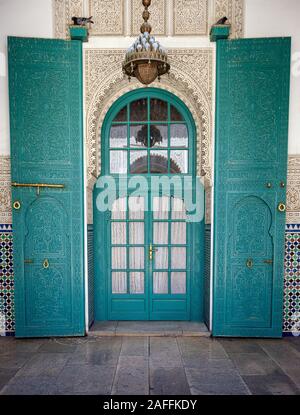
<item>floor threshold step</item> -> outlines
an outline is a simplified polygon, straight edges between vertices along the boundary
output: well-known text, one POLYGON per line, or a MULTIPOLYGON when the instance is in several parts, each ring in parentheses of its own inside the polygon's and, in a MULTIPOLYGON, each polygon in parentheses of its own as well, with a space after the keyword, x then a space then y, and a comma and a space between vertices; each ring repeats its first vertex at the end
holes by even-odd
POLYGON ((95 322, 92 326, 89 332, 89 336, 131 336, 135 336, 142 337, 140 336, 180 337, 210 337, 211 334, 204 323, 192 322, 176 322, 162 321, 158 322, 140 321, 108 321, 103 322, 95 322))

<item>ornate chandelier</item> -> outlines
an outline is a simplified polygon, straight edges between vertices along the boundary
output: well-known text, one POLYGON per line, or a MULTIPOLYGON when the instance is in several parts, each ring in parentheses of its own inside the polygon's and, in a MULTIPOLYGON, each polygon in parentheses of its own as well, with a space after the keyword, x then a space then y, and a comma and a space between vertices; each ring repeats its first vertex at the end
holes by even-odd
POLYGON ((151 34, 152 27, 148 22, 150 15, 148 8, 151 4, 151 0, 142 0, 143 5, 145 8, 142 15, 144 22, 140 29, 141 33, 133 44, 127 51, 123 65, 123 72, 127 75, 129 80, 133 77, 136 77, 142 84, 147 85, 151 84, 157 77, 159 81, 162 75, 169 73, 170 67, 167 57, 167 52, 151 34))

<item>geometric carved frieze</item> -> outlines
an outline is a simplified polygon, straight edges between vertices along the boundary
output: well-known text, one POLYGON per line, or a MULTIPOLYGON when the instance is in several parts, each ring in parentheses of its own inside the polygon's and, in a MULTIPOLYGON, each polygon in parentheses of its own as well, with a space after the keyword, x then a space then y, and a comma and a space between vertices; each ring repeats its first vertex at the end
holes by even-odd
POLYGON ((231 24, 231 33, 230 38, 243 38, 244 8, 244 0, 214 0, 214 17, 212 23, 216 22, 222 17, 226 16, 231 24))
POLYGON ((10 156, 5 156, 1 155, 0 158, 0 224, 11 224, 12 222, 11 196, 11 183, 10 160, 10 156))
MULTIPOLYGON (((152 0, 151 5, 149 9, 150 15, 150 23, 152 27, 152 33, 155 35, 166 35, 166 0, 152 0)), ((130 9, 131 17, 131 35, 134 36, 140 34, 140 27, 143 21, 142 17, 142 13, 144 9, 141 0, 130 0, 131 6, 131 11, 130 9)))
POLYGON ((288 167, 287 188, 286 205, 287 203, 286 220, 287 224, 300 224, 300 155, 291 155, 288 159, 288 167))
POLYGON ((173 0, 173 27, 174 35, 207 35, 208 27, 208 0, 173 0))
MULTIPOLYGON (((170 76, 162 77, 161 82, 156 81, 151 86, 168 90, 180 98, 190 110, 194 118, 197 134, 196 140, 197 144, 197 175, 206 177, 208 183, 211 179, 211 150, 212 128, 212 87, 213 51, 209 48, 202 48, 184 49, 176 48, 168 51, 171 68, 170 76)), ((108 110, 117 99, 128 91, 143 87, 139 82, 134 79, 129 83, 122 73, 121 64, 124 57, 124 49, 118 49, 111 50, 105 49, 86 49, 85 54, 85 77, 86 135, 87 175, 89 183, 93 183, 101 170, 100 148, 101 142, 100 138, 102 122, 108 110)))
POLYGON ((93 16, 94 25, 93 23, 89 31, 92 36, 105 35, 122 35, 124 32, 124 17, 123 0, 89 0, 89 15, 93 16))

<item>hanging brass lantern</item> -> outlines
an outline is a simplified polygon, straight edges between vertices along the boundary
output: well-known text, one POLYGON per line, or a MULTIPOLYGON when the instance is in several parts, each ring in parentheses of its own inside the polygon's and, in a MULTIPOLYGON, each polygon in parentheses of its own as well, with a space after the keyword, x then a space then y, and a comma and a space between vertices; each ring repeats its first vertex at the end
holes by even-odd
POLYGON ((155 38, 155 37, 151 35, 152 27, 148 22, 150 15, 148 8, 151 4, 151 0, 143 0, 142 2, 145 9, 142 15, 144 22, 140 29, 141 33, 134 43, 127 51, 123 65, 123 72, 127 75, 129 80, 133 77, 136 77, 142 84, 147 85, 151 84, 157 77, 159 81, 162 75, 169 73, 170 67, 167 57, 167 52, 155 38))

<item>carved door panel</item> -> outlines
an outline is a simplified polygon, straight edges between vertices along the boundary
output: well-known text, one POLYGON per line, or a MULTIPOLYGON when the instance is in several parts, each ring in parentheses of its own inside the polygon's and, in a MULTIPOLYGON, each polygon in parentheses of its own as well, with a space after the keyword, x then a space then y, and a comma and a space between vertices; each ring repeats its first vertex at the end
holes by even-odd
POLYGON ((277 337, 282 335, 283 267, 285 219, 285 192, 287 169, 288 114, 290 63, 290 38, 272 38, 270 39, 247 39, 231 41, 218 41, 217 46, 216 140, 215 187, 214 273, 213 334, 223 336, 254 336, 277 337))
POLYGON ((84 335, 84 265, 83 231, 82 110, 82 51, 80 42, 42 39, 18 38, 13 37, 8 39, 9 57, 9 82, 12 166, 12 202, 18 202, 13 210, 16 333, 16 335, 24 337, 37 336, 84 335), (55 187, 38 187, 39 184, 55 187))
POLYGON ((230 213, 229 222, 229 231, 226 273, 228 277, 227 293, 228 297, 226 313, 226 321, 233 326, 244 327, 269 327, 271 323, 272 309, 272 304, 269 300, 272 296, 273 266, 274 253, 273 248, 273 215, 267 201, 264 200, 263 195, 255 195, 230 194, 228 201, 228 206, 230 213))

